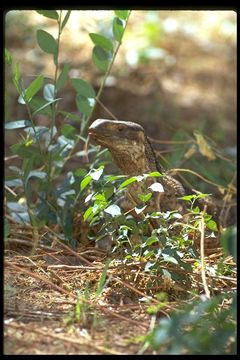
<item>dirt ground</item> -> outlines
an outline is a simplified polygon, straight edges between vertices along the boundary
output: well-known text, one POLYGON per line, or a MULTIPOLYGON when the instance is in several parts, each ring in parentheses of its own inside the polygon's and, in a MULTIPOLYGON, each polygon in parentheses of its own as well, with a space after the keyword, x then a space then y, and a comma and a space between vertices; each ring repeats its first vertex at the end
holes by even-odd
MULTIPOLYGON (((140 354, 143 337, 151 327, 152 316, 145 310, 156 303, 155 294, 161 292, 168 293, 168 301, 157 314, 157 319, 171 316, 171 311, 181 305, 189 295, 189 289, 194 290, 199 294, 204 293, 199 269, 189 275, 189 283, 173 282, 165 278, 157 279, 143 271, 144 264, 132 263, 126 265, 121 257, 112 262, 107 273, 107 284, 100 296, 95 295, 107 257, 106 253, 94 247, 88 246, 81 247, 75 251, 56 242, 54 249, 44 242, 45 234, 50 230, 46 229, 40 234, 41 245, 36 246, 35 255, 30 252, 33 241, 32 231, 12 222, 11 234, 5 250, 4 285, 4 354, 140 354)), ((149 35, 153 46, 165 50, 165 57, 146 59, 134 66, 127 63, 126 57, 133 41, 141 41, 143 32, 139 23, 146 18, 143 10, 131 15, 129 30, 111 74, 110 79, 101 96, 101 100, 108 112, 98 105, 91 119, 109 118, 109 110, 119 119, 139 122, 153 140, 154 149, 164 156, 168 154, 172 166, 186 165, 183 158, 175 160, 171 155, 178 153, 180 145, 169 143, 180 130, 193 137, 193 131, 200 130, 214 141, 224 156, 229 157, 236 152, 236 45, 234 36, 222 35, 217 25, 208 28, 202 25, 204 15, 190 14, 176 14, 175 19, 181 30, 174 32, 163 32, 161 36, 149 35), (193 26, 195 20, 199 29, 193 34, 182 30, 186 24, 193 26)), ((6 45, 15 59, 20 61, 20 66, 25 82, 29 81, 29 74, 44 72, 52 74, 52 66, 47 57, 36 48, 34 18, 17 22, 13 16, 6 24, 6 45)), ((98 90, 102 75, 91 64, 92 43, 88 40, 88 32, 94 31, 95 22, 89 18, 85 24, 82 17, 80 39, 75 40, 69 28, 63 38, 61 63, 71 60, 71 76, 85 78, 98 90)), ((25 119, 26 109, 17 103, 17 95, 10 81, 11 75, 6 69, 5 106, 5 120, 25 119)), ((77 113, 74 92, 70 80, 60 96, 62 109, 77 113)), ((235 279, 216 279, 209 277, 213 294, 236 288, 235 279)), ((11 156, 10 146, 19 140, 19 132, 7 132, 5 136, 5 157, 11 156)), ((205 259, 211 264, 220 260, 223 254, 220 250, 205 259)), ((81 166, 82 159, 75 156, 65 171, 81 166)), ((165 11, 161 18, 162 22, 174 18, 173 12, 165 11)), ((230 174, 224 176, 224 168, 218 170, 223 181, 230 182, 230 174)), ((226 16, 226 22, 235 22, 235 13, 229 12, 226 16)), ((4 171, 8 174, 8 166, 18 164, 16 158, 8 161, 4 171)), ((51 30, 51 22, 41 19, 45 27, 51 30)), ((47 121, 42 115, 38 117, 39 125, 47 121)), ((234 260, 230 257, 224 260, 232 264, 234 260)), ((63 119, 58 117, 58 125, 63 124, 63 119)), ((156 354, 148 349, 143 353, 156 354)))
MULTIPOLYGON (((107 272, 107 282, 99 296, 97 291, 107 254, 93 247, 82 247, 76 252, 64 245, 55 246, 55 250, 42 245, 38 246, 34 256, 26 249, 31 249, 31 241, 27 240, 26 230, 17 225, 13 225, 18 234, 18 238, 11 236, 5 253, 4 288, 4 354, 123 354, 141 354, 142 342, 147 332, 151 329, 152 317, 148 310, 159 303, 155 295, 164 292, 169 299, 158 310, 155 321, 171 316, 171 312, 189 301, 189 294, 204 294, 204 290, 201 280, 201 269, 197 268, 194 272, 187 272, 169 263, 165 269, 176 271, 176 273, 188 275, 188 281, 175 281, 163 276, 155 276, 143 271, 145 263, 135 261, 124 263, 122 258, 113 260, 107 272)), ((207 279, 212 295, 236 289, 236 279, 232 277, 216 277, 209 274, 207 279)), ((221 248, 213 254, 206 257, 206 266, 211 266, 221 261, 223 254, 221 248)), ((234 263, 232 257, 226 257, 223 262, 234 267, 234 263)), ((160 354, 147 348, 143 354, 160 354)), ((196 259, 189 259, 189 263, 194 263, 196 259)))

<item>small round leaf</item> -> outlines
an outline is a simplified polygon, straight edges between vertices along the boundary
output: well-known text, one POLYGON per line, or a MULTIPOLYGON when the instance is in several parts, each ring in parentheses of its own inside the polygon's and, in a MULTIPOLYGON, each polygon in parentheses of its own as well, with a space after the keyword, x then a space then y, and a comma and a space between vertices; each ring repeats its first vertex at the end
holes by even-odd
POLYGON ((122 20, 121 20, 117 17, 115 17, 113 21, 113 23, 112 28, 114 37, 116 41, 120 42, 122 38, 124 30, 123 24, 122 20))
POLYGON ((79 79, 73 78, 72 81, 74 87, 78 94, 81 95, 86 98, 95 98, 96 95, 94 90, 92 86, 87 82, 81 79, 79 79))
POLYGON ((129 10, 116 10, 114 11, 117 17, 121 19, 126 20, 128 16, 129 10))
POLYGON ((92 59, 93 61, 96 66, 101 70, 105 72, 107 71, 111 58, 111 54, 112 53, 108 52, 101 47, 97 45, 93 48, 92 59))
POLYGON ((89 35, 94 44, 100 46, 102 48, 107 51, 113 52, 113 46, 110 40, 104 36, 100 34, 94 33, 90 33, 89 35))
POLYGON ((52 35, 45 31, 40 29, 41 30, 37 30, 37 41, 39 46, 44 52, 52 54, 56 54, 58 48, 56 40, 54 39, 52 35))
POLYGON ((57 11, 55 10, 40 10, 36 12, 39 13, 41 15, 45 16, 45 17, 53 19, 58 20, 58 16, 59 18, 57 11))

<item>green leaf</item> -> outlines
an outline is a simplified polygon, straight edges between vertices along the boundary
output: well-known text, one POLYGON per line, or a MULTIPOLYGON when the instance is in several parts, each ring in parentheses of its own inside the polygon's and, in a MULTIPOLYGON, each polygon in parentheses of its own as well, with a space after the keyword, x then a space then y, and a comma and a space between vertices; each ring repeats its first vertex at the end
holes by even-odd
POLYGON ((17 62, 14 67, 13 72, 13 82, 19 94, 21 94, 22 90, 21 91, 20 80, 20 76, 19 63, 17 62))
POLYGON ((92 86, 87 82, 81 79, 72 78, 72 83, 74 87, 78 94, 86 98, 95 98, 96 95, 94 90, 92 86))
POLYGON ((147 246, 151 246, 153 244, 157 242, 158 243, 159 241, 157 237, 156 236, 152 236, 148 238, 141 246, 143 248, 147 246))
POLYGON ((201 194, 197 194, 196 196, 197 200, 199 197, 200 199, 205 198, 212 195, 211 193, 207 194, 203 193, 199 193, 201 194))
POLYGON ((5 124, 5 129, 9 130, 12 129, 23 128, 29 126, 31 126, 31 122, 28 120, 16 120, 18 121, 9 122, 5 124))
POLYGON ((86 98, 80 95, 77 95, 76 98, 76 103, 79 110, 81 112, 85 115, 88 116, 90 116, 92 112, 93 107, 90 104, 89 100, 86 98))
POLYGON ((218 230, 216 222, 213 220, 209 220, 206 224, 207 228, 213 231, 217 231, 218 230))
POLYGON ((36 96, 29 102, 30 107, 34 112, 35 113, 39 112, 45 115, 50 116, 52 115, 52 111, 51 107, 50 107, 48 102, 46 102, 43 98, 36 96))
POLYGON ((61 25, 61 31, 62 31, 66 24, 70 16, 71 12, 71 10, 68 10, 66 15, 65 16, 61 25))
POLYGON ((199 207, 197 206, 193 208, 192 211, 193 213, 198 214, 201 212, 199 207))
POLYGON ((177 198, 185 201, 191 201, 192 199, 196 199, 196 195, 187 195, 185 196, 177 198))
POLYGON ((89 207, 85 212, 83 215, 84 221, 86 221, 88 217, 92 214, 93 208, 94 207, 89 207))
POLYGON ((114 11, 117 17, 121 19, 126 20, 128 16, 129 10, 116 10, 114 11))
POLYGON ((76 127, 75 129, 72 125, 68 124, 64 124, 61 129, 62 136, 63 134, 66 138, 70 138, 70 139, 74 138, 74 137, 76 133, 76 127))
POLYGON ((106 200, 109 200, 114 193, 115 188, 113 187, 115 186, 111 185, 109 186, 105 186, 103 191, 104 193, 104 197, 105 195, 106 200))
POLYGON ((105 209, 103 210, 107 213, 114 217, 117 216, 121 215, 121 211, 120 207, 114 204, 112 205, 111 205, 105 209))
POLYGON ((4 240, 6 240, 10 234, 10 224, 7 219, 4 219, 4 240))
POLYGON ((105 197, 105 195, 103 193, 99 194, 98 193, 94 196, 94 200, 95 204, 100 205, 106 205, 107 203, 105 197))
POLYGON ((81 181, 80 185, 80 189, 83 190, 85 189, 88 184, 92 181, 92 177, 89 175, 88 175, 81 181))
POLYGON ((107 279, 107 271, 112 260, 113 259, 107 259, 106 263, 103 270, 99 280, 96 292, 96 296, 99 296, 102 292, 106 283, 107 279))
POLYGON ((6 47, 5 50, 5 60, 8 65, 12 65, 12 57, 10 53, 6 47))
POLYGON ((58 50, 58 46, 56 41, 53 37, 52 35, 45 31, 40 29, 41 30, 37 30, 37 41, 39 46, 44 52, 52 54, 57 54, 58 50))
POLYGON ((132 183, 137 181, 137 178, 136 177, 132 177, 128 179, 123 182, 119 187, 119 189, 125 188, 127 186, 132 183))
POLYGON ((14 78, 18 83, 20 79, 20 72, 19 65, 18 61, 15 65, 13 73, 14 77, 14 78))
POLYGON ((89 33, 89 35, 94 44, 99 46, 105 50, 110 52, 113 53, 113 46, 111 41, 106 37, 100 34, 94 33, 89 33))
POLYGON ((32 98, 41 88, 43 84, 44 78, 44 76, 43 75, 39 75, 27 88, 22 96, 24 100, 24 101, 28 103, 32 98))
POLYGON ((26 197, 30 198, 29 197, 31 190, 29 186, 27 188, 28 177, 32 168, 33 168, 33 162, 34 160, 32 155, 31 157, 25 158, 24 159, 22 164, 23 174, 24 191, 26 196, 26 197))
POLYGON ((69 69, 70 71, 70 63, 69 65, 68 63, 64 65, 63 69, 58 78, 56 84, 56 89, 59 90, 64 87, 65 84, 67 80, 69 69))
POLYGON ((152 193, 149 193, 145 194, 138 194, 138 198, 143 202, 146 202, 150 200, 152 196, 152 193))
POLYGON ((93 63, 101 70, 105 72, 107 71, 109 65, 110 59, 111 61, 112 56, 110 52, 108 52, 101 47, 97 45, 93 47, 92 57, 93 63))
POLYGON ((36 12, 39 13, 41 15, 45 16, 45 17, 53 19, 58 20, 59 17, 57 11, 55 10, 40 10, 36 12))
POLYGON ((59 111, 59 113, 63 115, 65 118, 65 119, 69 119, 73 121, 80 121, 80 119, 79 115, 78 115, 64 111, 59 111))
POLYGON ((169 262, 174 264, 178 264, 178 261, 172 256, 168 254, 164 253, 162 253, 162 254, 164 261, 169 262))
POLYGON ((79 177, 87 176, 86 175, 87 172, 86 169, 83 168, 79 168, 74 171, 74 176, 79 177))
POLYGON ((52 84, 46 84, 44 87, 43 91, 43 95, 45 100, 50 101, 52 102, 54 99, 55 86, 52 84))
POLYGON ((158 177, 163 175, 159 172, 157 171, 156 171, 154 172, 148 173, 147 176, 152 177, 158 177))
POLYGON ((112 28, 114 37, 116 41, 120 42, 122 38, 124 30, 123 24, 122 20, 121 20, 117 17, 116 16, 113 20, 113 23, 112 28))
POLYGON ((25 146, 25 144, 15 144, 10 147, 10 148, 13 154, 19 155, 19 157, 25 159, 30 158, 41 159, 42 157, 42 156, 39 151, 39 149, 32 146, 25 146))
POLYGON ((227 255, 232 255, 236 262, 237 258, 237 230, 236 226, 234 226, 227 228, 221 235, 221 244, 223 247, 223 248, 227 255))
POLYGON ((113 182, 116 180, 122 179, 128 177, 125 175, 107 175, 106 177, 108 182, 112 183, 113 182))
POLYGON ((46 111, 47 115, 51 116, 52 114, 52 110, 49 105, 50 105, 62 99, 60 98, 56 98, 58 99, 55 99, 51 101, 47 102, 44 104, 39 108, 34 111, 33 114, 34 115, 39 112, 45 113, 46 111), (44 112, 42 111, 43 109, 44 111, 44 112))

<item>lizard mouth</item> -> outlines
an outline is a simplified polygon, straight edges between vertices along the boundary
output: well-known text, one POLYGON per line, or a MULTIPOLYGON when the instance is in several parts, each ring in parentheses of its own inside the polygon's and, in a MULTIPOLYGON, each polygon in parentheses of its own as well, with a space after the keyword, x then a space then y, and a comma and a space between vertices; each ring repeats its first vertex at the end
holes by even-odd
POLYGON ((108 143, 107 138, 108 140, 110 136, 104 135, 104 136, 99 133, 95 131, 93 130, 95 129, 89 129, 89 132, 88 133, 91 139, 93 139, 95 143, 102 145, 106 145, 104 146, 108 145, 108 143))
MULTIPOLYGON (((100 139, 104 137, 100 134, 92 129, 90 129, 88 133, 90 137, 98 139, 100 139)), ((104 136, 105 138, 106 136, 107 135, 104 136)))
POLYGON ((90 138, 91 137, 97 136, 96 133, 95 134, 93 130, 89 130, 88 135, 89 133, 90 138))

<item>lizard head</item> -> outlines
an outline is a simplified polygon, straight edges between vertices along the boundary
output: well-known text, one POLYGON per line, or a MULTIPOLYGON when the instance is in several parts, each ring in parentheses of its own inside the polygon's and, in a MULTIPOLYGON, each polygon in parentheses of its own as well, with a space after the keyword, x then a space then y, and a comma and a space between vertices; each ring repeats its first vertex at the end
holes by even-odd
POLYGON ((141 125, 131 122, 119 121, 115 121, 104 119, 98 119, 93 122, 89 128, 89 134, 92 139, 98 144, 109 149, 110 151, 115 149, 119 151, 122 149, 130 151, 132 147, 138 146, 138 144, 144 144, 145 139, 145 135, 144 130, 141 125))
POLYGON ((153 151, 145 134, 143 127, 137 123, 124 121, 115 121, 104 119, 98 119, 93 122, 89 128, 89 135, 96 143, 108 149, 111 153, 116 164, 121 170, 123 174, 130 175, 134 175, 143 174, 144 172, 155 171, 156 169, 156 160, 153 151))

